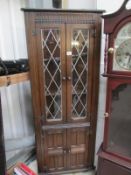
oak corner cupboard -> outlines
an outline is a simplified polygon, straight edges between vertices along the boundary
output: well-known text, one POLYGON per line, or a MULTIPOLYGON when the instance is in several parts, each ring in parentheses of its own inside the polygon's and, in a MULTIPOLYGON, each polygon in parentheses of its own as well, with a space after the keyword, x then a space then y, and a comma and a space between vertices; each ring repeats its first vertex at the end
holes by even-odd
POLYGON ((125 0, 121 8, 116 12, 112 14, 106 15, 103 16, 104 20, 104 32, 106 36, 105 59, 105 63, 104 76, 107 77, 107 96, 106 103, 105 120, 105 124, 104 137, 103 144, 98 154, 99 156, 98 171, 98 175, 131 175, 131 8, 129 8, 129 0, 125 0))
POLYGON ((24 9, 25 17, 28 51, 30 67, 30 74, 32 91, 33 105, 35 120, 37 156, 39 172, 50 174, 61 174, 65 172, 85 171, 93 167, 95 138, 97 114, 98 91, 99 83, 99 73, 100 51, 101 18, 102 11, 59 10, 29 9, 24 9))

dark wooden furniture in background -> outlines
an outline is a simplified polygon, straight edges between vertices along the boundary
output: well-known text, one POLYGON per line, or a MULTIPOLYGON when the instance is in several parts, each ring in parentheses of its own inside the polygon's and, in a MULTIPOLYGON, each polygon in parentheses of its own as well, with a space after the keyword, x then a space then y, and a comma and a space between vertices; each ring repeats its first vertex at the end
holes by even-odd
POLYGON ((72 11, 66 10, 55 10, 33 9, 23 9, 25 13, 26 30, 30 70, 30 75, 32 88, 33 104, 35 120, 37 151, 37 156, 39 171, 42 172, 52 174, 73 171, 84 171, 93 167, 94 161, 94 151, 96 130, 97 110, 98 97, 99 79, 100 47, 101 21, 101 15, 102 11, 82 11, 76 10, 72 11))
MULTIPOLYGON (((1 94, 0 97, 0 175, 5 175, 6 173, 6 160, 5 151, 4 138, 3 123, 2 113, 1 102, 1 94)), ((22 73, 10 75, 4 76, 0 76, 0 87, 5 86, 9 86, 9 85, 18 83, 24 81, 29 80, 29 72, 24 72, 26 73, 22 73)))
POLYGON ((5 175, 6 169, 6 164, 5 151, 4 140, 3 125, 2 111, 1 106, 1 98, 0 100, 0 173, 1 175, 5 175))
POLYGON ((104 141, 98 154, 99 156, 98 171, 97 175, 131 175, 131 9, 126 9, 128 6, 128 0, 125 0, 122 6, 116 13, 108 15, 103 16, 104 20, 104 32, 106 35, 105 61, 105 67, 104 76, 107 77, 107 96, 106 105, 105 122, 104 141))

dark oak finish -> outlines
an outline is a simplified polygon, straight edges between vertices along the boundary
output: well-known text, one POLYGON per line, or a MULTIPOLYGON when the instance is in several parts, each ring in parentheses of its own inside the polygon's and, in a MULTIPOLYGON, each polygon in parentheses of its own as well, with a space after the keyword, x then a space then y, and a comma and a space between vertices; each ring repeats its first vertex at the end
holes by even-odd
POLYGON ((25 12, 44 12, 42 11, 47 12, 53 12, 58 13, 56 12, 69 13, 67 12, 71 13, 69 12, 74 13, 95 13, 93 14, 97 13, 95 14, 100 14, 100 15, 106 11, 104 10, 89 10, 81 9, 83 10, 79 9, 81 10, 77 9, 69 9, 71 10, 65 9, 54 9, 56 8, 52 9, 43 9, 29 8, 22 8, 21 10, 25 12))
POLYGON ((2 113, 1 104, 1 95, 0 97, 0 173, 1 175, 5 175, 6 171, 6 165, 5 150, 4 140, 3 125, 2 113))
POLYGON ((121 8, 116 12, 112 14, 103 16, 104 20, 104 33, 106 34, 105 57, 104 63, 105 63, 104 73, 103 76, 107 78, 107 90, 106 95, 107 95, 106 99, 105 120, 104 137, 103 144, 98 154, 99 158, 98 163, 98 175, 131 175, 131 134, 130 136, 131 115, 130 107, 131 101, 131 77, 130 60, 130 56, 131 45, 127 42, 130 42, 131 35, 129 31, 130 26, 131 22, 131 9, 126 10, 126 6, 129 0, 125 0, 121 8), (126 64, 126 59, 129 59, 126 64))
POLYGON ((98 11, 62 10, 24 9, 25 14, 26 30, 30 68, 30 72, 33 101, 33 106, 35 119, 37 154, 37 158, 40 173, 59 174, 66 172, 85 171, 92 167, 93 169, 94 157, 95 135, 96 131, 97 109, 98 100, 99 80, 100 48, 101 20, 101 16, 102 11, 98 11))

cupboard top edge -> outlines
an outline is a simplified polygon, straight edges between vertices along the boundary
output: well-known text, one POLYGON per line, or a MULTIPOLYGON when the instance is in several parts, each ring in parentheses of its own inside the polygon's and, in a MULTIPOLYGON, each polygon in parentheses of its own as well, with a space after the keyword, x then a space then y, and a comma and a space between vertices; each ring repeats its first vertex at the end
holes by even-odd
POLYGON ((58 12, 71 13, 69 12, 74 13, 100 13, 101 14, 105 12, 105 10, 93 10, 79 9, 69 9, 71 10, 67 9, 43 9, 29 8, 21 8, 22 11, 27 12, 58 12))

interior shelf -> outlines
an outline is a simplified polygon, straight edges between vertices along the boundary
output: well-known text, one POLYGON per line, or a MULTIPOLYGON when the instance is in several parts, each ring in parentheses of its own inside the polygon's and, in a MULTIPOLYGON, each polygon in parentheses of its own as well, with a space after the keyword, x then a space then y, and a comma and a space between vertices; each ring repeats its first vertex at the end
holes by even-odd
POLYGON ((23 72, 25 73, 20 73, 9 75, 0 76, 0 87, 3 86, 7 86, 13 84, 14 84, 25 81, 29 80, 29 72, 23 72))

